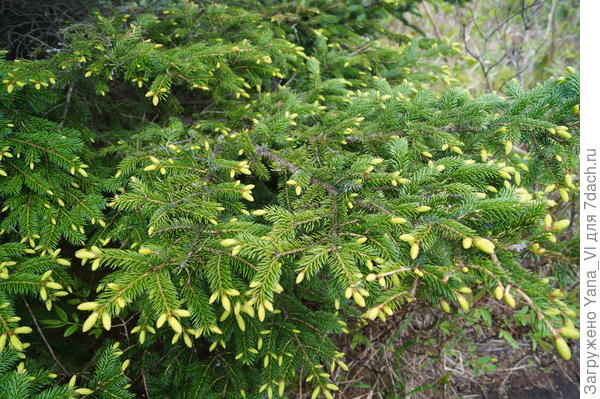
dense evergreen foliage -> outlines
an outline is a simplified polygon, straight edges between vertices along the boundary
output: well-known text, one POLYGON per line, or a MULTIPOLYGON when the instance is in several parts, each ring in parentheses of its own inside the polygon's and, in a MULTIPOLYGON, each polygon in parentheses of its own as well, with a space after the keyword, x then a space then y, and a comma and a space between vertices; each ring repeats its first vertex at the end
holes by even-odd
POLYGON ((66 31, 65 47, 43 60, 0 60, 0 200, 2 204, 0 263, 0 396, 8 398, 69 398, 84 395, 97 398, 244 398, 285 397, 307 380, 313 396, 331 398, 338 388, 329 376, 335 367, 347 368, 334 340, 355 319, 384 319, 409 302, 423 301, 457 319, 472 306, 484 306, 488 297, 504 301, 537 344, 571 357, 565 338, 576 337, 576 301, 564 297, 561 269, 577 263, 577 241, 563 239, 573 198, 577 195, 579 77, 571 68, 564 78, 553 78, 528 91, 510 83, 502 95, 475 97, 459 87, 443 60, 462 56, 454 43, 389 33, 385 23, 414 9, 414 1, 347 1, 344 7, 322 0, 298 2, 245 0, 196 4, 188 1, 158 9, 131 8, 128 12, 98 12, 93 23, 79 24, 66 31))

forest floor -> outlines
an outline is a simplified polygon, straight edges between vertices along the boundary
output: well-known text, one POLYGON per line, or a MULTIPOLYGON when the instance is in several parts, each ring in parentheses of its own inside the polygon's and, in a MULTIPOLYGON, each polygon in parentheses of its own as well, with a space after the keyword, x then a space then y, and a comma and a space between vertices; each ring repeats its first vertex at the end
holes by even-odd
POLYGON ((444 315, 416 304, 404 314, 395 315, 386 322, 375 322, 361 328, 357 326, 339 342, 349 368, 348 372, 338 371, 334 377, 341 389, 336 397, 347 399, 546 399, 579 399, 579 353, 577 340, 571 346, 574 358, 567 362, 559 358, 554 351, 532 350, 531 340, 519 336, 520 331, 511 331, 515 339, 513 345, 495 335, 486 335, 483 329, 467 329, 460 332, 443 330, 439 326, 445 319, 444 315))

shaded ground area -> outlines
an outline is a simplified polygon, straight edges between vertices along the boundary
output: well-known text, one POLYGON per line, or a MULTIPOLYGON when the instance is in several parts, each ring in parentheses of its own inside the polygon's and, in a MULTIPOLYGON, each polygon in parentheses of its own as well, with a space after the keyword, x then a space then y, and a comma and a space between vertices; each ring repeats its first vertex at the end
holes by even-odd
POLYGON ((377 322, 361 328, 357 326, 339 343, 345 351, 349 372, 338 370, 334 378, 339 383, 340 391, 335 398, 354 399, 459 399, 579 399, 579 354, 576 341, 571 347, 574 357, 567 363, 559 358, 554 351, 546 352, 538 348, 534 352, 530 340, 520 336, 520 331, 511 331, 514 341, 512 345, 497 335, 487 335, 487 330, 476 323, 467 328, 456 331, 446 325, 446 316, 414 303, 405 313, 395 315, 385 323, 377 322))
POLYGON ((578 385, 572 382, 560 373, 554 371, 550 373, 539 375, 539 373, 523 374, 511 379, 511 385, 508 393, 503 395, 494 391, 495 387, 492 386, 488 387, 490 393, 487 398, 492 399, 515 398, 540 399, 578 399, 580 394, 578 385))

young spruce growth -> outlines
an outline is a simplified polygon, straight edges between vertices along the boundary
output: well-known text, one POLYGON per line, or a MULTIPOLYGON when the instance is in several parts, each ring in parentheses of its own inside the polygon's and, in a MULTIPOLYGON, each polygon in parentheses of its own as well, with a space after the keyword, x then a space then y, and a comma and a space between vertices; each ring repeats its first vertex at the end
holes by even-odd
POLYGON ((511 83, 502 94, 474 98, 439 60, 461 56, 458 44, 387 32, 384 20, 413 11, 416 1, 346 2, 346 7, 332 7, 324 0, 299 2, 242 0, 216 3, 183 1, 167 8, 96 14, 94 22, 69 28, 64 47, 43 60, 0 60, 0 203, 0 397, 62 398, 89 397, 249 398, 282 397, 308 382, 313 397, 332 398, 338 388, 331 371, 348 368, 335 342, 336 335, 348 332, 347 323, 361 318, 384 320, 412 300, 426 303, 453 316, 493 301, 503 301, 510 316, 515 308, 531 330, 530 338, 546 349, 552 344, 563 358, 570 359, 569 340, 578 338, 575 307, 556 279, 526 266, 540 260, 563 266, 577 261, 576 244, 562 239, 570 221, 564 217, 576 194, 579 76, 573 69, 528 91, 511 83), (48 353, 35 328, 39 323, 47 335, 59 331, 98 355, 74 356, 58 336, 45 344, 57 348, 58 355, 48 353), (33 357, 32 370, 21 359, 33 357), (40 366, 54 368, 57 375, 41 370, 40 366))

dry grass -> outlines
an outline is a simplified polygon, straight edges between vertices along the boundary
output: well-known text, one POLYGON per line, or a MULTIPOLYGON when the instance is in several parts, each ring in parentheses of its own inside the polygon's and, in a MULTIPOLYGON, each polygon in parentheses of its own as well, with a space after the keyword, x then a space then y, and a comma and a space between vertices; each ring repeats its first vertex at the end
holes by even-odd
MULTIPOLYGON (((532 349, 530 341, 525 338, 526 329, 511 331, 520 348, 515 348, 495 334, 476 325, 470 327, 459 340, 455 334, 444 334, 439 327, 439 323, 451 318, 423 303, 413 303, 384 322, 373 322, 360 328, 355 325, 352 333, 342 337, 338 343, 345 353, 349 371, 336 370, 333 377, 340 389, 335 398, 352 399, 394 399, 398 398, 423 399, 491 399, 510 398, 529 399, 578 398, 578 349, 573 347, 574 359, 566 364, 554 354, 532 349), (478 376, 473 368, 474 360, 482 357, 497 358, 496 369, 478 376), (366 337, 357 344, 356 333, 366 337)), ((310 398, 311 389, 307 386, 294 398, 299 399, 310 398)), ((504 306, 494 302, 490 302, 483 305, 504 310, 504 306)))

